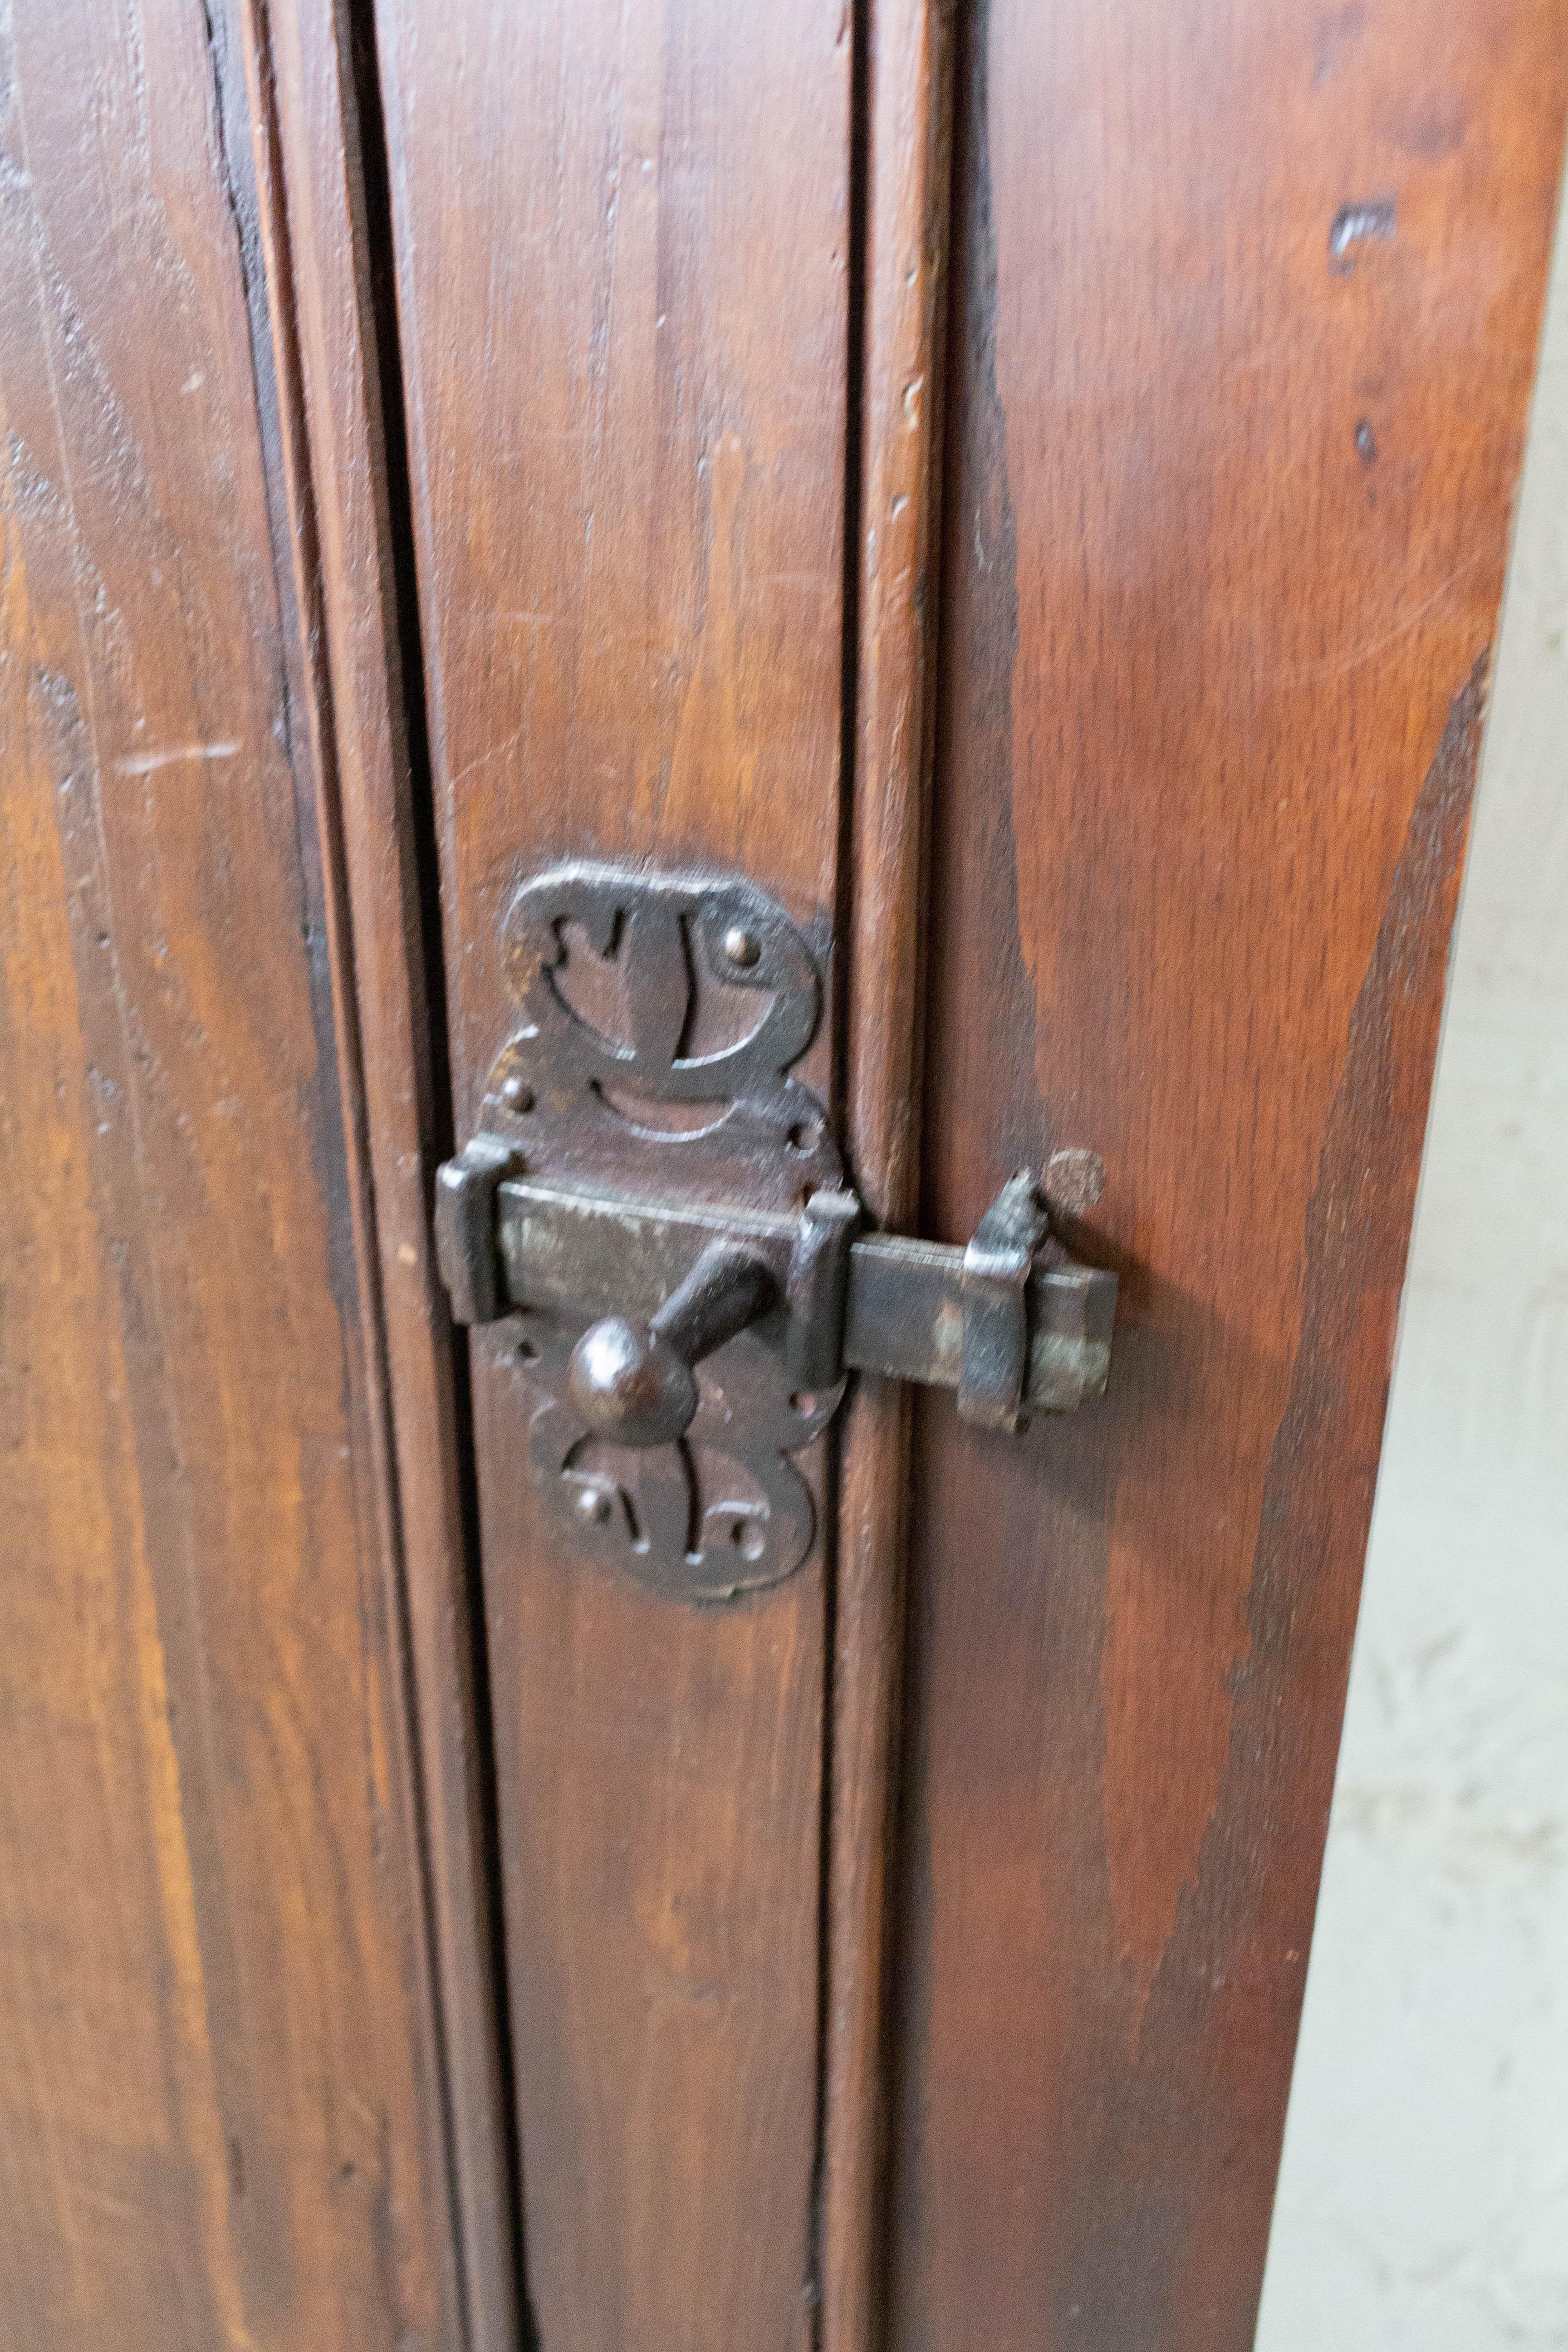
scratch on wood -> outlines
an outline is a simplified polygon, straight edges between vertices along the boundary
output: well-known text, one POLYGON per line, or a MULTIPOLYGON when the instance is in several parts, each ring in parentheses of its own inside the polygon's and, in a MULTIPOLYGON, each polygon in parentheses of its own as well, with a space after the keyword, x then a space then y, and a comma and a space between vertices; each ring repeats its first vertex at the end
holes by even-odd
POLYGON ((241 748, 237 739, 216 741, 191 743, 116 760, 115 772, 124 776, 144 776, 172 765, 186 761, 224 761, 235 756, 241 748))
POLYGON ((1447 598, 1458 584, 1481 562, 1491 560, 1491 550, 1479 549, 1452 569, 1421 604, 1354 651, 1286 673, 1279 682, 1284 687, 1293 687, 1350 673, 1416 629, 1447 598))

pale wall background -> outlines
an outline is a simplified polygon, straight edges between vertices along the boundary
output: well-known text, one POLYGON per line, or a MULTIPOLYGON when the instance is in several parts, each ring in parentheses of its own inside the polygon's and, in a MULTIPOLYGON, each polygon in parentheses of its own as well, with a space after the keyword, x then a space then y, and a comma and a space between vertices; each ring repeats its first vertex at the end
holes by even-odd
POLYGON ((1402 1330, 1258 2346, 1260 2352, 1484 2352, 1568 2347, 1568 236, 1561 232, 1403 1315, 1402 1330))

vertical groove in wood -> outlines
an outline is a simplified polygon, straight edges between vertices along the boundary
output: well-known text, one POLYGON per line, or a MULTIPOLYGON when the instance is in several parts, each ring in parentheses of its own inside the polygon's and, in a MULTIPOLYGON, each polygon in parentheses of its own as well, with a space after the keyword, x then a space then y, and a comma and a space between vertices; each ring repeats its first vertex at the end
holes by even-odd
MULTIPOLYGON (((856 668, 856 760, 852 793, 846 1096, 848 1153, 868 1209, 879 1224, 907 1227, 917 1212, 922 968, 922 872, 930 752, 939 486, 940 385, 951 120, 951 6, 946 0, 871 0, 868 49, 868 144, 859 597, 856 668)), ((907 1392, 897 1384, 865 1381, 851 1408, 842 1454, 834 1638, 828 1889, 822 2340, 827 2352, 868 2352, 879 2335, 878 2239, 885 2119, 883 2084, 885 1921, 903 1594, 904 1503, 910 1419, 907 1392)))
POLYGON ((518 2340, 512 2220, 492 1963, 449 1318, 431 1257, 427 1203, 438 1144, 409 748, 403 703, 395 568, 355 89, 345 0, 245 0, 247 62, 280 403, 296 583, 314 661, 308 719, 316 736, 340 1051, 361 1099, 349 1121, 356 1247, 374 1336, 367 1349, 396 1580, 395 1620, 404 1629, 429 1906, 426 1959, 442 2044, 443 2108, 460 2285, 459 2337, 469 2352, 504 2352, 518 2340))

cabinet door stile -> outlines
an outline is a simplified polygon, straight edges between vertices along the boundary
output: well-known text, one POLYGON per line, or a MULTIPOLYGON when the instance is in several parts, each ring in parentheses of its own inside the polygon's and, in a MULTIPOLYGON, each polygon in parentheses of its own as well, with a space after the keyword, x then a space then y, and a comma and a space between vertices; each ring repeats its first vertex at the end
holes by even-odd
MULTIPOLYGON (((824 945, 837 905, 852 38, 839 0, 795 0, 762 11, 646 5, 496 9, 485 0, 385 0, 377 16, 391 172, 418 572, 438 818, 455 1108, 464 1135, 515 1013, 500 950, 500 924, 517 884, 553 861, 584 856, 748 873, 824 945)), ((658 1598, 553 1537, 527 1468, 531 1391, 508 1325, 472 1339, 476 1433, 531 2303, 550 2347, 801 2347, 815 2329, 825 1582, 821 1546, 795 1577, 755 1597, 700 1608, 658 1598)), ((800 1075, 829 1091, 830 1005, 800 1075)))

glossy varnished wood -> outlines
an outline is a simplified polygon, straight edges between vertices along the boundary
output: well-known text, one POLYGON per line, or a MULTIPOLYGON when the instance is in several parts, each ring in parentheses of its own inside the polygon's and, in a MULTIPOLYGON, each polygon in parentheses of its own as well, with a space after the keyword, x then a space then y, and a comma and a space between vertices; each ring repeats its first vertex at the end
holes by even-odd
POLYGON ((0 856, 5 879, 0 1028, 5 1464, 0 1612, 0 2289, 5 2340, 50 2352, 455 2348, 461 2341, 407 1748, 391 1524, 369 1370, 351 1043, 332 932, 329 797, 300 617, 251 148, 244 23, 183 0, 5 9, 0 393, 5 431, 0 856))
POLYGON ((929 1229, 962 1237, 1006 1171, 1068 1143, 1102 1150, 1110 1181, 1080 1246, 1121 1269, 1123 1313, 1104 1406, 1015 1442, 966 1432, 938 1402, 918 1413, 895 2274, 899 2351, 1240 2352, 1250 2341, 1307 1951, 1454 902, 1529 388, 1563 128, 1568 27, 1561 5, 1314 10, 1123 5, 1085 13, 996 0, 968 21, 962 75, 926 1138, 929 1229))
MULTIPOLYGON (((475 0, 383 0, 378 15, 396 236, 422 617, 437 800, 456 1114, 465 1132, 513 1012, 499 955, 499 919, 519 879, 568 853, 744 869, 811 925, 832 916, 837 882, 851 37, 838 0, 795 0, 763 12, 601 4, 505 10, 475 0)), ((475 1339, 475 1401, 530 2294, 551 2352, 762 2352, 805 2344, 813 2328, 825 1590, 820 1553, 789 1582, 753 1600, 703 1611, 660 1600, 562 1547, 539 1506, 526 1466, 529 1391, 504 1335, 475 1339)), ((826 1086, 828 1025, 801 1075, 826 1086)))

